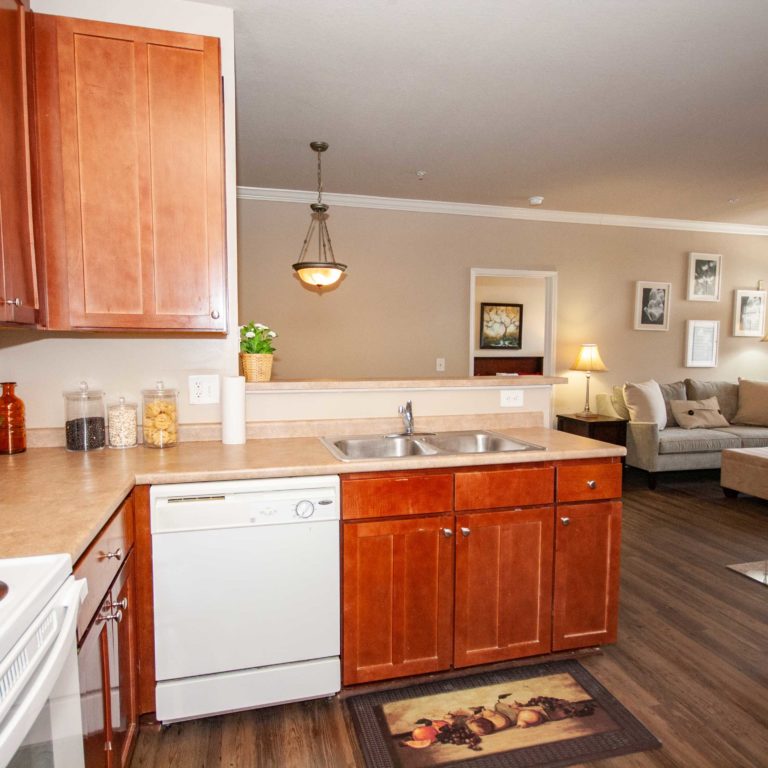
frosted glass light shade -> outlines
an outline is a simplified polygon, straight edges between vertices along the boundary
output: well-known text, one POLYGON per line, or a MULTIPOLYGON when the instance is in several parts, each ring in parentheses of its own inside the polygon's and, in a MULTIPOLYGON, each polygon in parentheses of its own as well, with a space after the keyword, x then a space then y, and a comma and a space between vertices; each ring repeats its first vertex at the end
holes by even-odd
POLYGON ((302 262, 293 265, 293 269, 295 270, 301 281, 309 285, 316 286, 325 287, 333 285, 341 278, 346 266, 334 262, 332 266, 326 262, 302 262))

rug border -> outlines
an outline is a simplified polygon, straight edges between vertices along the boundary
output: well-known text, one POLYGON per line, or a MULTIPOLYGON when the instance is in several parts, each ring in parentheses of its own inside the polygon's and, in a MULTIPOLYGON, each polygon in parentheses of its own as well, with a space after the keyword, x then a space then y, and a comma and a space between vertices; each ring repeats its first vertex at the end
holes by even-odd
POLYGON ((639 719, 635 716, 598 680, 576 660, 564 660, 478 673, 472 675, 425 682, 402 688, 391 689, 346 696, 344 702, 355 730, 355 736, 368 768, 394 768, 397 764, 391 740, 386 738, 380 713, 375 708, 381 704, 453 690, 497 684, 506 681, 523 680, 548 674, 569 673, 597 701, 605 708, 619 727, 620 731, 586 735, 570 740, 569 746, 575 750, 572 756, 561 759, 554 754, 546 755, 562 748, 564 742, 550 742, 509 752, 478 756, 440 764, 439 768, 531 768, 538 766, 549 768, 562 768, 579 763, 619 756, 662 747, 661 743, 639 719), (607 737, 618 734, 627 742, 623 745, 606 746, 607 737))

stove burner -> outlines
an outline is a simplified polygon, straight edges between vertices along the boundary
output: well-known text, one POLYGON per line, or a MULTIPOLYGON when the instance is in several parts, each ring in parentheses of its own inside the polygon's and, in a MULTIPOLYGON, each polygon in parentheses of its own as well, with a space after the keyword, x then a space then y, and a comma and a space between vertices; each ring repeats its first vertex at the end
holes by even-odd
POLYGON ((8 585, 4 581, 0 581, 0 601, 6 597, 9 591, 9 589, 8 585))

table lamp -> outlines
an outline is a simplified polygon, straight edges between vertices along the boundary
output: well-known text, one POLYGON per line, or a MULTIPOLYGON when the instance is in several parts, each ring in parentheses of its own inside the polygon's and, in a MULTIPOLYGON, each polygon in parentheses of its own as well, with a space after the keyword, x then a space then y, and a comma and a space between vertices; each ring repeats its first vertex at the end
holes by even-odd
POLYGON ((587 343, 581 345, 577 358, 571 366, 569 370, 582 371, 586 372, 586 398, 584 411, 578 414, 581 418, 598 418, 599 414, 595 414, 590 411, 590 400, 589 391, 590 377, 592 372, 602 372, 608 370, 601 359, 597 345, 592 343, 587 343))

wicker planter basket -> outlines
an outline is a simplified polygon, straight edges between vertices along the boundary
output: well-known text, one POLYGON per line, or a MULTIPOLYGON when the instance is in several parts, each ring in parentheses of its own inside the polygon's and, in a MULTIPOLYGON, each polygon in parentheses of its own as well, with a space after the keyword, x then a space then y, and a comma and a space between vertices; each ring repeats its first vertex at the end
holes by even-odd
POLYGON ((256 354, 240 353, 240 363, 241 373, 245 376, 246 382, 270 381, 271 373, 273 358, 273 354, 256 354))

